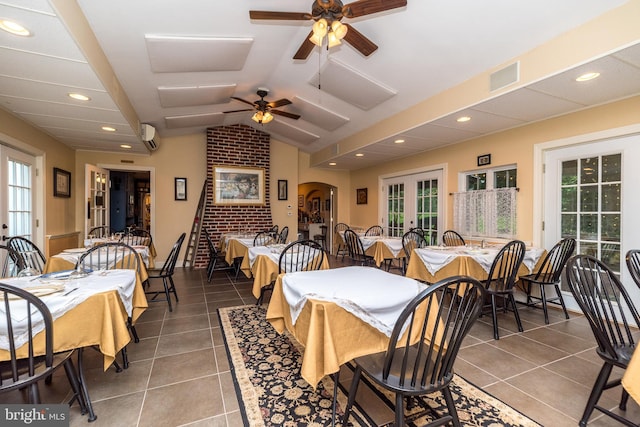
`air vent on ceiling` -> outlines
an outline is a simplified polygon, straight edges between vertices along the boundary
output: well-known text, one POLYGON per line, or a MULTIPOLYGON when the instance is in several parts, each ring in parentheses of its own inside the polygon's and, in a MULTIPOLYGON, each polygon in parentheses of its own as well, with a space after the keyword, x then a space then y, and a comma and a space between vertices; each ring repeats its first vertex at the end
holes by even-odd
POLYGON ((490 90, 493 91, 500 89, 518 81, 519 79, 519 61, 495 72, 490 75, 490 90))

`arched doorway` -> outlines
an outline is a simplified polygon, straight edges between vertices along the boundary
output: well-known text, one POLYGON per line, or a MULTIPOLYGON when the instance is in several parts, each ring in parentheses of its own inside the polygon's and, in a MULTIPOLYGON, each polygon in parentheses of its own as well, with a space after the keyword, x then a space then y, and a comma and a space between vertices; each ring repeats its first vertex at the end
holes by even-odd
POLYGON ((321 225, 327 226, 326 245, 327 252, 334 253, 333 242, 333 228, 337 214, 337 188, 328 184, 319 182, 311 182, 298 184, 298 232, 299 238, 307 238, 312 239, 315 234, 321 234, 321 225))

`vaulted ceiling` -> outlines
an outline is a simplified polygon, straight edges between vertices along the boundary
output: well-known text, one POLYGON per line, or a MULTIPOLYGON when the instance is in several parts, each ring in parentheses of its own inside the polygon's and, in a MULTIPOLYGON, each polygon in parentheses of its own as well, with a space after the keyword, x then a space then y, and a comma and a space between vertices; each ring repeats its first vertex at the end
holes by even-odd
MULTIPOLYGON (((379 47, 367 57, 347 42, 330 49, 314 47, 306 59, 292 59, 311 30, 312 20, 250 20, 249 10, 310 13, 315 0, 245 0, 236 2, 147 0, 5 0, 0 3, 0 18, 15 20, 32 31, 31 37, 19 37, 0 31, 0 106, 76 149, 147 153, 140 137, 140 122, 154 125, 158 140, 203 132, 207 127, 243 123, 264 130, 278 139, 313 154, 329 149, 332 153, 316 165, 356 169, 640 93, 640 44, 631 44, 568 67, 555 68, 541 79, 519 86, 521 71, 514 59, 629 2, 622 0, 542 0, 537 2, 408 0, 407 6, 342 20, 379 47), (452 103, 450 109, 434 117, 427 115, 402 129, 371 138, 355 150, 337 150, 340 143, 384 121, 399 117, 421 103, 511 60, 512 64, 488 76, 487 85, 510 85, 514 88, 463 106, 452 103), (258 100, 257 88, 268 88, 267 102, 286 98, 292 102, 277 109, 302 117, 298 120, 278 115, 271 123, 260 125, 251 120, 252 111, 226 112, 253 108, 248 103, 258 100), (584 71, 598 71, 602 76, 586 85, 576 84, 575 77, 584 71), (73 91, 89 95, 90 102, 77 101, 66 96, 73 91), (473 118, 463 125, 454 120, 462 114, 473 118), (111 126, 115 131, 103 131, 102 126, 111 126)), ((364 0, 367 6, 385 4, 384 0, 364 0)))

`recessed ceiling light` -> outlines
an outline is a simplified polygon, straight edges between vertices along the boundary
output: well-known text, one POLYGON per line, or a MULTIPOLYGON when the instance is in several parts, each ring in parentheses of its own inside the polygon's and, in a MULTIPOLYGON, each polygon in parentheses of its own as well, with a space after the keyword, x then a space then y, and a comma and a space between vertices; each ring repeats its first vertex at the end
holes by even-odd
POLYGON ((87 96, 79 93, 69 93, 68 96, 73 99, 83 101, 89 101, 90 99, 91 98, 87 96))
POLYGON ((335 162, 330 162, 329 165, 332 166, 336 166, 337 163, 335 162))
POLYGON ((121 148, 130 149, 132 148, 132 146, 127 144, 121 144, 120 146, 121 148))
POLYGON ((115 132, 116 130, 116 128, 109 126, 102 126, 102 128, 101 129, 105 131, 111 132, 115 132))
POLYGON ((22 36, 32 36, 31 32, 23 26, 13 21, 6 19, 0 19, 0 29, 1 29, 15 35, 22 36))
POLYGON ((467 122, 471 120, 471 117, 467 116, 460 116, 456 121, 460 123, 467 122))
POLYGON ((403 139, 397 139, 393 142, 396 144, 400 144, 405 142, 405 140, 403 139))
POLYGON ((362 153, 358 153, 354 155, 357 157, 362 157, 365 155, 362 153))
POLYGON ((591 72, 580 75, 579 77, 576 78, 577 83, 578 82, 583 82, 591 80, 596 78, 600 76, 600 73, 598 72, 591 72))

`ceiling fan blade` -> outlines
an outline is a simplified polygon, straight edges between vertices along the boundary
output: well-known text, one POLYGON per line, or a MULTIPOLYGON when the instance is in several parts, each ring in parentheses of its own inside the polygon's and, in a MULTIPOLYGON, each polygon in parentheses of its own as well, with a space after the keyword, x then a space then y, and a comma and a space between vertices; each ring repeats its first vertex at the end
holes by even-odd
POLYGON ((277 115, 290 118, 296 120, 300 118, 300 115, 295 114, 286 112, 285 111, 275 110, 274 109, 270 110, 271 113, 277 115))
POLYGON ((376 50, 379 47, 366 37, 359 32, 352 26, 348 24, 344 24, 349 28, 343 40, 351 45, 365 56, 368 56, 376 50))
POLYGON ((225 111, 222 113, 235 113, 240 112, 253 111, 253 109, 242 109, 238 110, 225 111))
POLYGON ((263 20, 309 20, 313 17, 308 13, 296 12, 285 12, 263 11, 255 11, 251 10, 253 11, 249 11, 250 19, 263 20))
POLYGON ((345 5, 342 10, 343 16, 349 18, 353 18, 371 14, 406 6, 408 1, 404 0, 361 0, 345 5))
POLYGON ((235 97, 229 97, 232 99, 245 103, 249 105, 254 106, 254 103, 249 101, 247 101, 241 98, 235 97))
POLYGON ((286 99, 281 99, 273 102, 269 102, 267 105, 272 108, 278 108, 282 106, 288 105, 292 103, 290 100, 286 99))
POLYGON ((311 31, 297 51, 293 58, 294 59, 299 59, 303 60, 307 58, 315 46, 309 39, 313 34, 313 31, 311 31))

